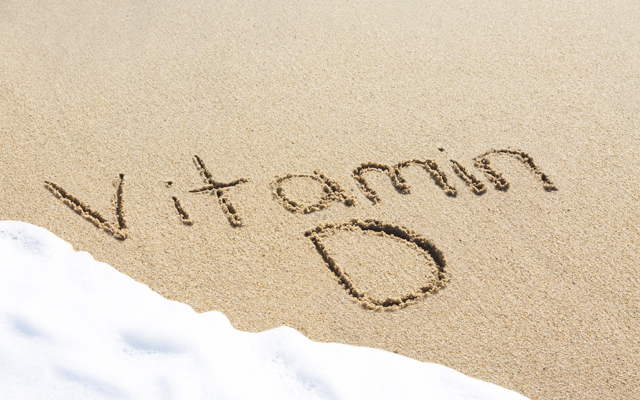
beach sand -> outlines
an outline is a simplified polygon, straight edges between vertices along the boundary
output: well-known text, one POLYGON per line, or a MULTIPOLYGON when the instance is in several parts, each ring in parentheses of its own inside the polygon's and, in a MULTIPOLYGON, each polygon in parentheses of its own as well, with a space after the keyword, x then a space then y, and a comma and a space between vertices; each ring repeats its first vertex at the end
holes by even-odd
POLYGON ((184 302, 198 311, 221 310, 238 330, 261 331, 287 324, 314 340, 379 348, 448 367, 519 392, 534 399, 633 398, 640 396, 640 203, 640 2, 448 1, 423 2, 333 1, 321 2, 186 2, 49 2, 0 5, 0 219, 20 220, 41 226, 171 299, 184 302))

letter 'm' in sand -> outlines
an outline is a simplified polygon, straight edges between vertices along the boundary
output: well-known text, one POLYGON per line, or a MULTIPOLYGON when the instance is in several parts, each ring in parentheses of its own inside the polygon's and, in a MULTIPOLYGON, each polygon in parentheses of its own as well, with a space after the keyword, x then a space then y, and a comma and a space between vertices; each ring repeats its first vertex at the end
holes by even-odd
POLYGON ((404 178, 401 174, 401 170, 412 165, 420 166, 429 173, 434 181, 448 196, 455 197, 457 194, 455 187, 449 183, 447 177, 434 160, 414 160, 416 159, 402 162, 393 166, 369 162, 362 164, 354 169, 353 176, 359 187, 367 198, 374 204, 380 203, 380 198, 376 191, 371 187, 365 178, 365 173, 370 172, 382 172, 388 175, 394 188, 401 194, 410 194, 410 187, 404 178))
POLYGON ((450 160, 452 167, 454 171, 470 188, 473 193, 480 195, 486 192, 486 186, 480 181, 472 174, 460 163, 454 160, 450 160))

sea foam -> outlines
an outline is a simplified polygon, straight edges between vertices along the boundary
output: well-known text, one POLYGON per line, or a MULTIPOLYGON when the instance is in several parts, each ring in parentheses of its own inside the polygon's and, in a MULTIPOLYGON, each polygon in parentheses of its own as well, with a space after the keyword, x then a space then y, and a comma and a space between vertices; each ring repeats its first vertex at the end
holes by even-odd
POLYGON ((315 343, 292 328, 282 327, 260 333, 248 333, 235 330, 224 315, 218 312, 197 313, 185 304, 168 300, 106 264, 96 261, 87 252, 75 252, 71 245, 42 228, 20 222, 2 221, 0 227, 0 398, 5 399, 290 399, 392 399, 409 398, 432 399, 525 399, 521 395, 495 385, 471 378, 444 366, 421 362, 381 350, 330 343, 315 343))

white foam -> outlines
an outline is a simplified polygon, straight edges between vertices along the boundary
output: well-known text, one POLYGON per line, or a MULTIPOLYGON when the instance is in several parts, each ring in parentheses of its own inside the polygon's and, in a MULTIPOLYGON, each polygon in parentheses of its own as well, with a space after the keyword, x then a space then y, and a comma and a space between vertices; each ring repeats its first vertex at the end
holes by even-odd
POLYGON ((223 314, 216 312, 198 314, 185 304, 169 301, 106 264, 97 262, 87 252, 75 252, 70 245, 44 229, 21 222, 1 221, 0 229, 0 399, 100 399, 104 398, 159 399, 396 399, 404 398, 437 399, 525 399, 521 395, 492 384, 471 378, 443 366, 421 362, 376 349, 313 342, 291 328, 283 327, 260 333, 248 333, 234 330, 223 314))

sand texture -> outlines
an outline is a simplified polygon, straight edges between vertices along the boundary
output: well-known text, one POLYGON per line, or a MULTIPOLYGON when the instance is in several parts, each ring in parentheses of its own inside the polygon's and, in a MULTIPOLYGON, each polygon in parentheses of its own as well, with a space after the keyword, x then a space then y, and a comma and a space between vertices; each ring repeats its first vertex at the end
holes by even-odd
POLYGON ((640 5, 639 1, 332 1, 232 2, 228 1, 132 2, 119 1, 0 3, 0 219, 20 220, 41 226, 171 299, 185 302, 199 311, 221 310, 239 330, 260 331, 287 324, 315 340, 374 347, 441 364, 538 399, 640 398, 640 5))

